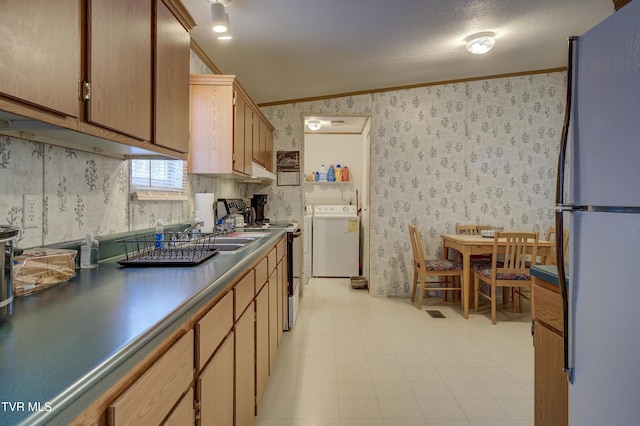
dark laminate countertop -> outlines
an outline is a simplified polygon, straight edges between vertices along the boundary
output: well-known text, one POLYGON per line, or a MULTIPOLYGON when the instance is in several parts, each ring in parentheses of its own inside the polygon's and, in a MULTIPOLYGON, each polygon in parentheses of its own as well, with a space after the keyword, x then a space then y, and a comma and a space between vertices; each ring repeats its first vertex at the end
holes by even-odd
MULTIPOLYGON (((556 265, 531 265, 531 274, 536 277, 556 286, 559 285, 558 274, 556 265)), ((565 271, 568 275, 569 268, 565 266, 565 271)), ((566 280, 568 284, 569 278, 567 275, 566 280)))
POLYGON ((176 268, 122 268, 116 263, 101 263, 97 269, 78 270, 78 276, 68 282, 29 296, 15 298, 13 316, 0 322, 0 425, 67 424, 114 383, 175 331, 193 314, 221 291, 252 263, 265 254, 285 232, 276 229, 238 253, 220 253, 199 266, 176 268))

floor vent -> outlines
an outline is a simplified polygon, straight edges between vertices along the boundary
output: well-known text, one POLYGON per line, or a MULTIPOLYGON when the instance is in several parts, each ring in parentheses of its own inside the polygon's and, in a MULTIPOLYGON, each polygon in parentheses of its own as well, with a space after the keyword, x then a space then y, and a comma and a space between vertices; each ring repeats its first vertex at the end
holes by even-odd
POLYGON ((440 311, 436 310, 426 310, 427 313, 433 318, 446 318, 444 314, 440 311))

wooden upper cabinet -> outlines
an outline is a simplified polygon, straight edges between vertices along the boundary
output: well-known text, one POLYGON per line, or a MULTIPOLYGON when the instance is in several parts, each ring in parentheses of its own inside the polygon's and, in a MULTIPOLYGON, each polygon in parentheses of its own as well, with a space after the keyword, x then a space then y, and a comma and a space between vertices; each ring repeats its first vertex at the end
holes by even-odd
POLYGON ((93 0, 88 3, 88 48, 87 69, 90 86, 90 95, 87 118, 90 122, 144 141, 151 141, 152 117, 152 17, 153 5, 151 0, 93 0))
POLYGON ((265 160, 267 170, 275 173, 274 158, 274 143, 273 130, 267 127, 266 137, 265 160))
POLYGON ((189 77, 190 37, 187 30, 180 21, 162 0, 156 0, 156 27, 155 90, 154 143, 161 146, 183 153, 188 152, 189 144, 189 77))
POLYGON ((190 134, 191 140, 188 165, 190 173, 213 174, 233 174, 233 136, 234 110, 233 101, 234 91, 232 79, 224 76, 202 75, 192 75, 190 79, 191 83, 190 92, 190 134))
POLYGON ((191 75, 191 128, 191 139, 189 163, 190 173, 222 175, 250 176, 253 161, 265 166, 264 148, 261 148, 261 128, 263 135, 263 147, 266 140, 264 135, 265 129, 272 133, 273 128, 233 75, 191 75))
POLYGON ((63 0, 53 2, 49 0, 7 0, 1 2, 0 23, 0 93, 68 116, 77 117, 79 112, 80 50, 81 21, 80 10, 80 0, 63 0))
POLYGON ((235 94, 234 132, 233 147, 233 170, 243 174, 251 175, 251 151, 252 125, 251 127, 252 117, 252 111, 249 103, 242 94, 236 91, 235 94))

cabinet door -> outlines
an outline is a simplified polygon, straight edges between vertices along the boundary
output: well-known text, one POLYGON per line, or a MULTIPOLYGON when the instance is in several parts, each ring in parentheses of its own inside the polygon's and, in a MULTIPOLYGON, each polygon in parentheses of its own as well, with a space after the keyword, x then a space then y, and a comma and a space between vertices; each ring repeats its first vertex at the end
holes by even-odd
POLYGON ((269 358, 269 302, 268 287, 264 286, 256 298, 255 302, 256 306, 256 414, 257 416, 264 395, 269 375, 269 369, 270 365, 269 358))
POLYGON ((288 300, 286 272, 286 263, 283 259, 278 265, 277 274, 278 285, 277 287, 278 297, 278 317, 277 340, 279 346, 284 329, 284 325, 288 320, 288 300))
POLYGON ((234 334, 232 331, 220 347, 206 368, 200 375, 197 380, 197 389, 198 395, 197 399, 200 403, 200 426, 206 426, 212 425, 221 426, 232 426, 234 413, 234 349, 235 341, 234 334))
POLYGON ((254 112, 253 115, 253 126, 252 149, 252 159, 257 163, 264 166, 263 157, 263 153, 260 142, 261 140, 261 125, 260 118, 258 114, 254 112))
POLYGON ((192 388, 189 388, 188 392, 184 395, 169 417, 164 421, 163 426, 176 426, 193 425, 195 419, 193 406, 194 398, 194 393, 192 388))
POLYGON ((274 272, 270 277, 268 282, 269 298, 269 363, 270 373, 273 368, 277 353, 278 345, 278 293, 277 289, 278 285, 277 276, 277 272, 274 272))
POLYGON ((271 172, 275 172, 274 161, 274 144, 273 133, 267 126, 266 131, 266 137, 265 160, 265 168, 271 172))
POLYGON ((221 85, 218 80, 226 76, 193 75, 189 78, 191 82, 190 93, 190 132, 191 142, 188 165, 191 173, 214 174, 233 174, 233 113, 233 96, 234 90, 230 81, 225 81, 221 85))
POLYGON ((268 163, 267 154, 267 137, 268 129, 264 121, 260 120, 260 155, 262 164, 266 167, 268 163))
POLYGON ((63 0, 54 2, 49 0, 7 0, 1 2, 0 23, 1 40, 0 45, 0 56, 2 64, 0 68, 0 93, 58 112, 74 117, 78 117, 79 107, 80 56, 80 0, 63 0))
POLYGON ((568 386, 565 374, 563 370, 563 340, 562 336, 535 321, 534 330, 534 344, 535 348, 534 367, 535 372, 534 377, 535 412, 534 417, 537 426, 551 425, 566 425, 568 421, 568 386))
POLYGON ((162 0, 156 0, 156 21, 155 92, 155 121, 154 143, 158 145, 184 153, 188 152, 189 146, 189 113, 190 35, 162 0))
POLYGON ((235 327, 235 425, 249 426, 254 424, 255 408, 255 312, 252 301, 252 304, 237 321, 235 327))
POLYGON ((134 384, 121 394, 119 398, 108 407, 107 414, 108 424, 112 426, 159 424, 165 417, 189 387, 193 379, 194 347, 194 334, 192 329, 182 337, 146 371, 134 384))
POLYGON ((251 174, 252 163, 253 159, 253 121, 254 115, 249 103, 245 99, 245 137, 244 141, 245 151, 245 164, 247 167, 246 173, 251 174))
POLYGON ((206 364, 211 356, 222 342, 232 328, 234 320, 233 314, 234 304, 234 294, 230 291, 196 323, 195 327, 196 339, 196 367, 198 371, 206 364))
POLYGON ((244 174, 245 168, 245 105, 246 103, 244 99, 237 91, 234 95, 235 99, 234 106, 234 124, 233 147, 233 170, 244 174))
POLYGON ((152 0, 93 0, 88 3, 88 79, 91 85, 91 98, 88 103, 87 118, 90 122, 145 141, 151 141, 152 79, 152 0))

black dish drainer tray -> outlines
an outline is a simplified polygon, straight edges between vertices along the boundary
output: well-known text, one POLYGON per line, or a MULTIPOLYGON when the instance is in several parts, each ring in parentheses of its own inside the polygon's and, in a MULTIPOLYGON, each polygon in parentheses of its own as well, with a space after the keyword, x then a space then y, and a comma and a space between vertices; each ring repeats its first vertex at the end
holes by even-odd
POLYGON ((170 266, 184 267, 197 265, 217 254, 218 250, 214 246, 216 234, 207 234, 198 236, 191 234, 162 233, 163 237, 160 241, 156 240, 156 234, 147 234, 123 239, 116 241, 124 244, 125 259, 118 261, 120 265, 127 267, 163 267, 170 266))

